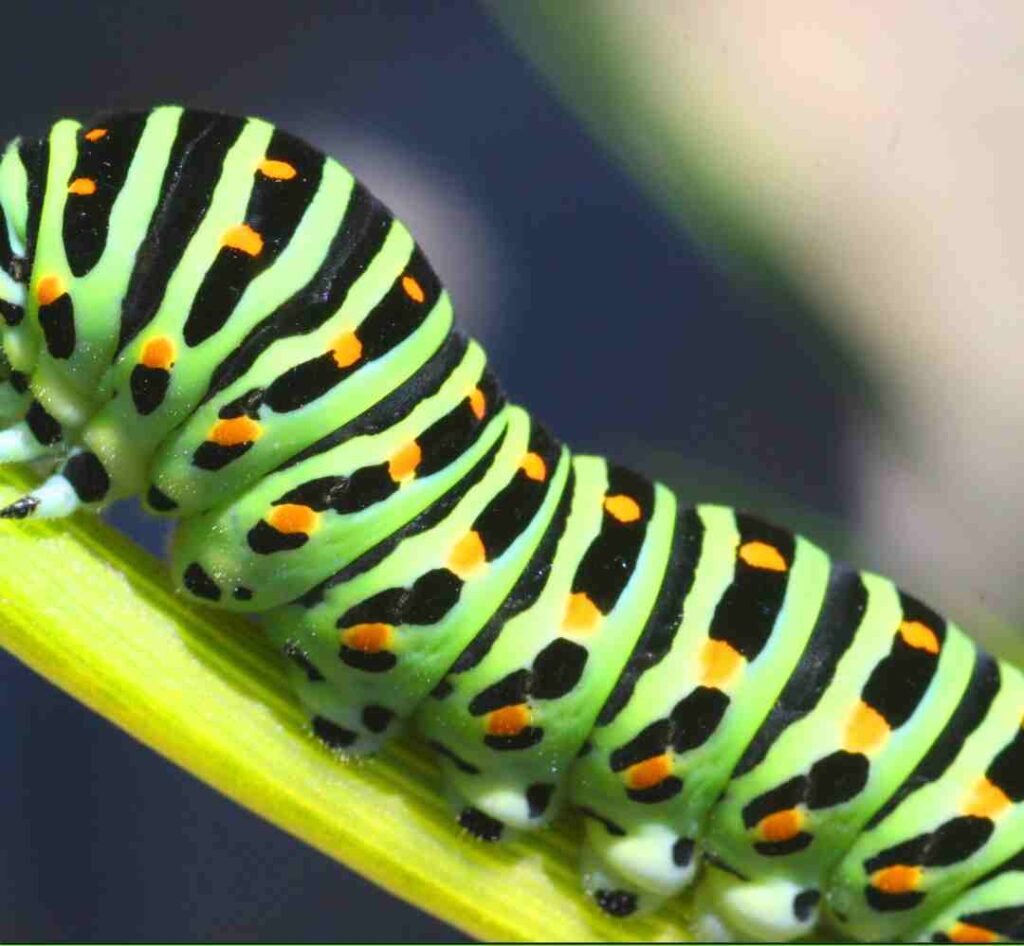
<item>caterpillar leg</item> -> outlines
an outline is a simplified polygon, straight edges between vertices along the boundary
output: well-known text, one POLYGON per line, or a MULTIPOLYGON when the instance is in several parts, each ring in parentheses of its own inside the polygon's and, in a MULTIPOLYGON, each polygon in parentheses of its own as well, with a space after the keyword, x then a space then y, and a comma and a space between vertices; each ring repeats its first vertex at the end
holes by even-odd
MULTIPOLYGON (((639 886, 632 877, 617 872, 608 867, 609 856, 598 853, 588 838, 584 843, 581 852, 581 870, 585 892, 598 908, 611 916, 622 918, 655 910, 667 899, 665 894, 652 892, 639 886)), ((653 863, 658 863, 663 853, 661 845, 655 844, 649 853, 653 863)))
POLYGON ((62 464, 59 470, 33 491, 0 510, 0 519, 46 518, 51 519, 67 517, 81 507, 99 508, 107 499, 110 487, 110 477, 94 453, 79 449, 73 451, 62 464))
POLYGON ((72 484, 61 472, 52 476, 32 492, 21 497, 0 511, 0 519, 44 518, 48 519, 63 518, 74 512, 80 506, 80 500, 72 484))
POLYGON ((460 754, 461 747, 454 748, 434 738, 430 743, 440 757, 446 793, 460 823, 469 833, 482 840, 493 841, 505 837, 508 831, 536 829, 545 824, 557 807, 560 795, 556 796, 556 783, 539 782, 523 786, 503 772, 487 771, 460 754))
POLYGON ((61 451, 53 444, 41 443, 26 422, 21 422, 0 432, 0 463, 26 462, 49 456, 55 456, 61 451))
POLYGON ((695 876, 699 862, 699 855, 694 841, 681 837, 667 825, 653 821, 629 830, 592 812, 585 812, 585 834, 581 857, 584 889, 600 908, 611 915, 624 916, 655 909, 668 898, 691 884, 695 876))
POLYGON ((500 798, 497 805, 484 802, 485 807, 480 807, 458 789, 446 770, 444 795, 460 827, 470 836, 479 841, 489 843, 508 840, 521 830, 521 825, 500 819, 488 812, 496 807, 501 808, 500 798))
POLYGON ((357 731, 352 728, 348 708, 336 689, 326 684, 326 677, 319 667, 314 663, 307 649, 294 640, 287 640, 282 648, 282 652, 289 662, 288 671, 293 690, 308 714, 311 730, 314 736, 330 750, 348 755, 370 753, 378 748, 379 742, 366 738, 360 739, 357 731))
POLYGON ((782 877, 748 880, 710 863, 697 889, 695 914, 699 919, 698 937, 718 941, 751 939, 761 941, 788 941, 812 933, 819 920, 820 892, 812 888, 805 888, 791 880, 782 877))
POLYGON ((60 423, 48 413, 39 401, 31 400, 18 421, 0 432, 0 463, 26 462, 47 457, 57 457, 65 451, 64 432, 60 423))

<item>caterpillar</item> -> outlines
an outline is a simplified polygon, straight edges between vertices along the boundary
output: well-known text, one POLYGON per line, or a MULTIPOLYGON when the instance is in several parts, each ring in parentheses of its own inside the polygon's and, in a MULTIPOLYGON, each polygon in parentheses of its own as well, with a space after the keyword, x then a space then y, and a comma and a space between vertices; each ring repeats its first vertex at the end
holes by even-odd
POLYGON ((0 160, 0 462, 38 461, 51 469, 42 485, 0 511, 2 519, 53 518, 138 495, 152 515, 177 519, 170 566, 181 591, 205 604, 253 614, 282 653, 314 734, 339 755, 371 753, 405 728, 436 750, 462 828, 484 841, 543 827, 566 805, 583 814, 585 893, 613 916, 651 908, 695 883, 706 934, 786 941, 827 926, 851 938, 990 943, 1024 938, 1024 682, 1019 670, 986 654, 952 623, 884 578, 837 563, 809 540, 727 507, 683 504, 665 487, 599 457, 577 456, 504 395, 479 346, 455 330, 450 299, 407 229, 338 162, 265 121, 170 107, 105 116, 89 124, 59 120, 42 139, 12 141, 0 160))

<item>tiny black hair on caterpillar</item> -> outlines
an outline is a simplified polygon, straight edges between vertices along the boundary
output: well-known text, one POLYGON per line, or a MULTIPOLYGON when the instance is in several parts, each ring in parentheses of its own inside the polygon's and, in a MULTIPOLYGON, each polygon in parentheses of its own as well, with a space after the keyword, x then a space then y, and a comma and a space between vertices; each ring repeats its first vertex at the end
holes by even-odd
POLYGON ((653 906, 696 882, 707 933, 789 940, 826 924, 853 938, 986 942, 1024 939, 1024 681, 1017 669, 983 654, 957 627, 886 579, 841 565, 808 540, 723 506, 681 504, 668 489, 601 457, 576 456, 504 395, 479 346, 454 330, 450 299, 411 234, 342 165, 262 120, 165 107, 55 124, 43 139, 13 141, 0 159, 0 461, 50 461, 52 476, 0 513, 6 520, 60 516, 138 494, 152 514, 176 519, 172 574, 186 593, 216 607, 254 613, 282 653, 317 738, 344 753, 372 752, 403 726, 433 747, 458 805, 457 822, 484 841, 543 826, 566 804, 584 815, 586 895, 614 916, 653 906))

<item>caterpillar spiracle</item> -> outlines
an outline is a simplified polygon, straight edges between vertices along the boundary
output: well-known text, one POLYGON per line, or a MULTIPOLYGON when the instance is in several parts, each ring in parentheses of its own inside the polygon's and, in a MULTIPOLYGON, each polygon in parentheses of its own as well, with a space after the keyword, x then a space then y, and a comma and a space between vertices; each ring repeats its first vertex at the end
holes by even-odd
POLYGON ((679 893, 700 875, 701 907, 711 933, 776 940, 805 935, 823 922, 852 938, 980 942, 1024 939, 1024 680, 1018 670, 983 653, 956 626, 883 578, 838 564, 808 540, 726 507, 681 504, 668 489, 602 458, 573 455, 520 407, 507 403, 480 347, 454 330, 450 299, 408 231, 340 163, 262 120, 162 107, 80 123, 59 120, 42 139, 11 142, 0 161, 0 308, 2 337, 0 461, 48 460, 54 469, 42 485, 0 512, 0 518, 57 517, 138 494, 152 514, 177 519, 170 566, 184 592, 216 607, 254 613, 285 657, 316 736, 344 753, 371 752, 406 723, 436 750, 465 829, 483 839, 542 827, 564 803, 584 813, 587 894, 611 914, 625 915, 679 893))

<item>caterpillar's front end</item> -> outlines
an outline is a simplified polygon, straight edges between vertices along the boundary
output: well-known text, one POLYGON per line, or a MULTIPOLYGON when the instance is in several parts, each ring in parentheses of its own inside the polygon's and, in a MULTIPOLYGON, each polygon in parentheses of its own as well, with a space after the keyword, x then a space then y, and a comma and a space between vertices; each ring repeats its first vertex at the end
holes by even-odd
MULTIPOLYGON (((3 320, 0 355, 0 462, 50 460, 56 463, 66 452, 68 439, 58 414, 72 420, 80 418, 81 400, 70 393, 59 371, 46 376, 38 375, 40 343, 38 324, 41 303, 51 303, 59 333, 60 316, 68 301, 61 299, 59 276, 38 284, 35 297, 30 294, 32 243, 40 224, 43 188, 40 181, 46 164, 45 143, 17 139, 7 146, 0 161, 0 316, 3 320)), ((69 480, 62 476, 3 510, 4 518, 23 518, 30 515, 65 515, 77 506, 75 491, 69 480)))
POLYGON ((0 320, 0 428, 0 456, 7 462, 31 459, 39 452, 30 433, 21 422, 25 419, 31 398, 27 386, 27 377, 23 371, 14 369, 7 352, 9 341, 17 354, 17 339, 24 334, 24 328, 28 268, 26 240, 28 210, 26 177, 19 153, 20 141, 16 140, 7 146, 0 161, 0 320))
POLYGON ((0 513, 4 518, 63 517, 82 505, 97 505, 136 491, 148 449, 131 428, 91 423, 110 396, 108 370, 118 342, 118 333, 111 330, 111 304, 124 298, 134 249, 144 234, 151 207, 122 204, 113 230, 112 205, 120 184, 107 173, 113 153, 125 147, 125 141, 104 142, 110 132, 102 127, 88 129, 66 119, 55 124, 42 140, 17 139, 7 146, 0 161, 0 307, 2 318, 3 380, 0 384, 0 462, 49 461, 53 474, 44 484, 0 513), (104 447, 109 456, 104 463, 98 456, 104 447))

